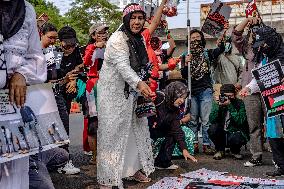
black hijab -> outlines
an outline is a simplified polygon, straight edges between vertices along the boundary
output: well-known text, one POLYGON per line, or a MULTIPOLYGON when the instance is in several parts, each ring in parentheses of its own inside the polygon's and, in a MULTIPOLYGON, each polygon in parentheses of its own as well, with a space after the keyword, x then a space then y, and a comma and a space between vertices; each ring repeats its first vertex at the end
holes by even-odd
MULTIPOLYGON (((127 43, 127 44, 129 48, 129 52, 130 56, 129 55, 131 69, 132 68, 142 80, 147 80, 147 76, 145 76, 146 68, 149 61, 148 56, 145 45, 143 40, 143 36, 141 34, 143 30, 142 30, 138 33, 133 33, 130 28, 130 20, 133 13, 138 12, 142 12, 142 13, 145 19, 146 18, 146 14, 141 9, 139 10, 128 10, 127 12, 127 8, 135 7, 140 5, 133 3, 128 5, 127 5, 124 10, 123 23, 119 30, 125 33, 128 38, 127 43)), ((129 96, 130 92, 130 88, 129 84, 125 82, 124 95, 125 93, 126 100, 129 96)))
MULTIPOLYGON (((143 36, 141 34, 143 30, 136 34, 131 31, 130 26, 130 20, 133 13, 135 13, 136 12, 131 12, 123 17, 123 24, 120 29, 120 31, 122 31, 127 35, 128 39, 127 43, 128 43, 130 54, 130 65, 133 70, 137 73, 138 73, 142 70, 141 69, 145 68, 147 64, 149 61, 148 56, 145 45, 143 40, 143 36)), ((145 13, 141 11, 142 12, 144 17, 146 17, 145 13)))
POLYGON ((187 86, 182 82, 180 81, 175 81, 166 86, 165 91, 165 103, 168 109, 172 111, 176 111, 180 109, 179 108, 174 106, 174 102, 179 98, 186 94, 188 97, 189 93, 187 86))
POLYGON ((7 39, 11 37, 17 33, 21 28, 24 22, 26 9, 25 8, 25 1, 23 0, 14 0, 6 1, 0 0, 0 31, 4 38, 5 39, 7 39))

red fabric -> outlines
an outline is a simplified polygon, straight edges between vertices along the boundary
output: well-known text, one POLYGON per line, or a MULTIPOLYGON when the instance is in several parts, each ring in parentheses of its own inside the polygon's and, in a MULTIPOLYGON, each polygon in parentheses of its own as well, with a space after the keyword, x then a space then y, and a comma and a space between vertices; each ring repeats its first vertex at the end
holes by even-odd
POLYGON ((179 59, 171 58, 168 60, 168 69, 170 70, 174 70, 175 69, 177 64, 179 61, 179 59))
POLYGON ((238 182, 229 181, 217 180, 208 180, 208 183, 217 184, 217 185, 226 186, 230 186, 234 185, 238 186, 242 183, 238 182))
POLYGON ((153 79, 158 79, 159 77, 159 72, 158 74, 159 68, 159 64, 158 59, 155 53, 155 52, 151 46, 150 41, 151 41, 151 37, 149 29, 145 29, 142 33, 142 35, 144 38, 146 46, 146 48, 149 60, 152 64, 153 65, 153 69, 151 74, 151 78, 154 78, 152 79, 150 79, 150 87, 152 91, 152 92, 156 92, 157 88, 158 88, 158 86, 157 82, 153 79))
POLYGON ((90 93, 97 82, 99 78, 89 78, 86 84, 86 91, 88 91, 90 93))
POLYGON ((156 91, 158 87, 158 85, 157 81, 150 78, 150 85, 149 86, 152 91, 152 92, 156 92, 156 91))
MULTIPOLYGON (((146 46, 146 48, 149 60, 153 65, 156 70, 158 71, 159 69, 159 62, 158 58, 155 53, 155 52, 151 46, 150 41, 151 41, 151 37, 149 29, 145 29, 142 33, 142 35, 144 38, 146 46)), ((154 75, 156 73, 155 71, 154 75)), ((154 77, 154 76, 156 75, 151 76, 154 77)))
POLYGON ((98 60, 96 59, 94 63, 92 60, 92 56, 96 48, 94 44, 90 44, 86 47, 85 54, 83 60, 84 61, 84 65, 90 68, 88 73, 87 75, 91 77, 98 77, 97 67, 98 65, 98 60))
POLYGON ((87 135, 88 131, 88 118, 84 118, 84 122, 83 135, 83 150, 88 152, 91 151, 88 141, 88 133, 87 135))

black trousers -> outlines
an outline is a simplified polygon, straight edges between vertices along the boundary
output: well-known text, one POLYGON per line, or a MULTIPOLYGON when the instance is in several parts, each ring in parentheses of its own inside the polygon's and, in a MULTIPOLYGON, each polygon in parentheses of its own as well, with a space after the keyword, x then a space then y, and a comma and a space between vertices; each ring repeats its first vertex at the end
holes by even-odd
MULTIPOLYGON (((56 95, 55 93, 55 97, 59 113, 61 119, 63 123, 63 125, 65 129, 68 136, 69 136, 69 114, 67 110, 66 103, 66 102, 62 94, 61 93, 57 93, 56 95)), ((67 144, 65 145, 63 145, 62 148, 66 150, 68 153, 69 151, 69 145, 67 144)))
POLYGON ((59 113, 61 119, 63 123, 65 129, 68 135, 69 135, 69 116, 66 105, 66 102, 62 94, 58 93, 60 94, 55 94, 55 97, 59 113))
MULTIPOLYGON (((157 157, 155 159, 155 166, 166 168, 172 165, 172 154, 176 144, 179 140, 184 140, 184 136, 183 138, 181 137, 185 135, 184 134, 179 124, 170 124, 162 122, 163 123, 158 123, 155 128, 151 127, 150 128, 150 135, 153 140, 157 140, 156 139, 165 137, 165 139, 162 144, 159 152, 157 157)), ((152 125, 151 118, 148 119, 150 127, 152 125)))
POLYGON ((271 148, 273 156, 273 159, 277 165, 277 167, 278 165, 283 173, 284 173, 284 138, 269 138, 269 141, 271 148))
POLYGON ((245 138, 240 131, 232 133, 230 133, 224 130, 224 126, 220 124, 213 124, 209 127, 208 132, 209 137, 214 144, 217 151, 225 151, 226 146, 227 147, 230 148, 231 152, 235 154, 241 153, 240 152, 240 150, 242 146, 246 144, 246 140, 245 138))

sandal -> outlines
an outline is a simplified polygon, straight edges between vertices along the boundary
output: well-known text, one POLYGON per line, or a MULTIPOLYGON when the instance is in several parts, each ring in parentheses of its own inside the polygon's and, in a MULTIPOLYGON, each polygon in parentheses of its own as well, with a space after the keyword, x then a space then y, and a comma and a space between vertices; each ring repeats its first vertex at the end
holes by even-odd
POLYGON ((134 175, 129 177, 129 178, 127 179, 132 180, 142 183, 146 183, 151 182, 151 178, 147 177, 140 169, 139 171, 137 171, 134 175))

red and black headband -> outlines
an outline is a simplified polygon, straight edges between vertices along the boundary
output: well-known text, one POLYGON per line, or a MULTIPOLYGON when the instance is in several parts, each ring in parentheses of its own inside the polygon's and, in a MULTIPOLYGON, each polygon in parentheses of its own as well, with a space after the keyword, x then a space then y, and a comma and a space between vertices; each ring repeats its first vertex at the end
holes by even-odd
POLYGON ((137 4, 133 4, 127 7, 123 10, 123 17, 133 12, 137 12, 137 11, 145 13, 144 12, 144 11, 142 7, 143 6, 141 6, 137 4))

